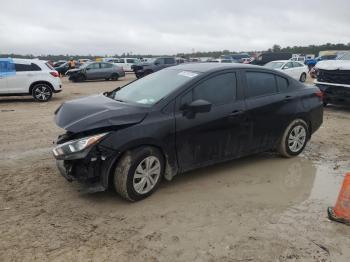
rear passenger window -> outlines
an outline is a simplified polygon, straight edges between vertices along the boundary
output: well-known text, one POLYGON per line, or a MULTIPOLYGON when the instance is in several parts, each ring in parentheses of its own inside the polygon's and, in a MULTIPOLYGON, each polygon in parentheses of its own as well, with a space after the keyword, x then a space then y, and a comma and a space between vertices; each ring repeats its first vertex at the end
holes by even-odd
POLYGON ((277 86, 279 91, 281 92, 285 92, 289 89, 288 88, 289 83, 287 79, 276 75, 277 86))
POLYGON ((202 99, 210 102, 215 105, 228 103, 229 102, 236 98, 236 73, 226 73, 219 75, 215 76, 203 82, 197 86, 193 90, 193 100, 202 99))
POLYGON ((260 96, 269 95, 276 93, 277 91, 275 78, 273 74, 260 72, 248 72, 246 73, 247 85, 247 97, 256 97, 260 96))

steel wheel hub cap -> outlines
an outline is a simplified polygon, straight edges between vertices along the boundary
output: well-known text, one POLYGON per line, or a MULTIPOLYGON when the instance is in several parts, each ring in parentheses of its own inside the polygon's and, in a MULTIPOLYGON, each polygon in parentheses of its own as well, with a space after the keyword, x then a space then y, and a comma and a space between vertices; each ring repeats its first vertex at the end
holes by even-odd
POLYGON ((306 131, 304 127, 305 126, 298 125, 293 128, 289 135, 288 142, 288 146, 291 151, 294 152, 294 153, 299 151, 304 145, 306 141, 306 131))
POLYGON ((45 100, 50 96, 50 92, 48 91, 47 87, 43 86, 39 86, 41 87, 36 88, 35 93, 35 97, 40 100, 45 100))
POLYGON ((140 194, 145 194, 151 191, 154 187, 158 181, 160 176, 161 168, 160 162, 158 158, 153 156, 149 156, 140 162, 135 171, 133 181, 133 186, 135 191, 140 194))

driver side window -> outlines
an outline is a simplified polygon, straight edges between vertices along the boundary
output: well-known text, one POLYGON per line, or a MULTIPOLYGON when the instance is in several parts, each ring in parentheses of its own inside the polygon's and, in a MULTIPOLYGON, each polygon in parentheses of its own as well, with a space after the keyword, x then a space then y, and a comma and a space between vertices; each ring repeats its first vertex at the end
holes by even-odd
POLYGON ((86 67, 89 69, 99 69, 100 68, 99 63, 93 63, 95 64, 90 64, 90 65, 86 67))

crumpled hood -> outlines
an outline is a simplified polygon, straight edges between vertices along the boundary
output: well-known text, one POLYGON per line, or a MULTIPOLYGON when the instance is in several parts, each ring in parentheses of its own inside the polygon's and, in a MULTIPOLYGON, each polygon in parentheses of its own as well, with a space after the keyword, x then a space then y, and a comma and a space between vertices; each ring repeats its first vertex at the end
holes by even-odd
POLYGON ((327 70, 350 70, 350 60, 324 60, 326 61, 321 61, 316 64, 316 66, 318 69, 327 70))
POLYGON ((67 130, 68 131, 76 133, 104 127, 117 126, 131 124, 135 124, 142 121, 146 115, 149 109, 148 108, 140 107, 116 101, 101 94, 99 95, 90 96, 65 102, 60 107, 55 113, 55 122, 58 126, 67 130))

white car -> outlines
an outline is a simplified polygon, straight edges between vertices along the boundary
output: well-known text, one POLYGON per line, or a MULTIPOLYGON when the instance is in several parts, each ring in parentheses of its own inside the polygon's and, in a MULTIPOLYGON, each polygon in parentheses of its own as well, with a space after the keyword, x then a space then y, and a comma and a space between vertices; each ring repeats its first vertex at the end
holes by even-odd
POLYGON ((298 62, 299 61, 282 60, 278 60, 276 61, 272 61, 264 65, 266 67, 277 70, 282 71, 295 79, 299 80, 301 82, 305 82, 307 78, 308 71, 308 67, 302 63, 298 62))
POLYGON ((57 93, 62 91, 62 84, 58 72, 54 70, 52 66, 46 61, 35 59, 18 59, 4 58, 0 60, 0 96, 23 95, 32 95, 35 100, 41 102, 45 102, 51 99, 53 93, 57 93))
POLYGON ((132 69, 132 65, 134 65, 140 63, 140 60, 136 58, 109 58, 108 60, 107 58, 105 62, 109 62, 119 66, 123 68, 124 71, 133 71, 132 69))

